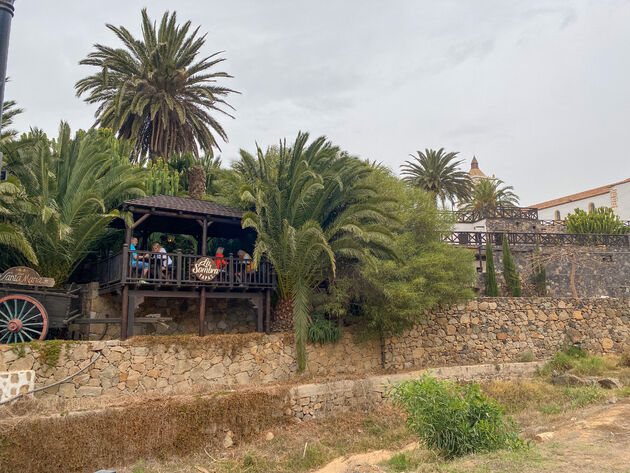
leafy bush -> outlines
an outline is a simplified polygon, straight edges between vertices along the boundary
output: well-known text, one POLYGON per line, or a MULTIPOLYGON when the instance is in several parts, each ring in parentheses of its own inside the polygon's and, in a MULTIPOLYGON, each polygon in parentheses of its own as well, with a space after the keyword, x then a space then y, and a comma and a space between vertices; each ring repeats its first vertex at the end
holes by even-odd
POLYGON ((614 212, 611 208, 605 207, 600 207, 588 212, 587 212, 576 207, 573 214, 566 215, 565 224, 569 233, 582 234, 627 234, 630 230, 614 212))
POLYGON ((541 375, 548 375, 554 372, 561 373, 571 372, 571 373, 582 376, 595 376, 604 374, 608 367, 606 361, 602 358, 594 356, 590 356, 581 348, 577 346, 572 346, 554 354, 550 361, 547 362, 540 372, 541 375))
POLYGON ((522 362, 531 362, 534 360, 534 356, 532 351, 531 350, 527 350, 522 352, 519 356, 519 361, 522 362))
POLYGON ((619 360, 618 365, 624 367, 630 367, 630 346, 625 346, 623 350, 619 360))
POLYGON ((313 317, 308 332, 308 337, 311 342, 323 344, 326 343, 336 343, 342 338, 342 332, 337 323, 322 317, 313 317))
POLYGON ((403 452, 395 455, 385 462, 391 471, 398 472, 414 471, 419 465, 419 459, 414 457, 409 454, 403 452))
POLYGON ((418 380, 408 381, 395 386, 390 390, 389 394, 394 404, 404 410, 407 415, 407 426, 430 448, 449 458, 476 452, 483 452, 506 448, 511 449, 523 447, 525 443, 517 436, 517 427, 512 419, 504 416, 503 409, 497 402, 486 397, 476 383, 459 386, 454 383, 437 379, 428 375, 424 375, 418 380))

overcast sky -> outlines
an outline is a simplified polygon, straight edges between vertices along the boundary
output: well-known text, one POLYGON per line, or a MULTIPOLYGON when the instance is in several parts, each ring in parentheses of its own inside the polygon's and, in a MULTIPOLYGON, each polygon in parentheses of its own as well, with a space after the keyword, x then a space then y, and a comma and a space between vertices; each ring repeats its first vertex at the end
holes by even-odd
POLYGON ((239 147, 252 150, 257 142, 265 146, 285 137, 292 141, 299 129, 327 137, 353 154, 382 162, 396 170, 416 149, 439 148, 460 152, 468 170, 470 158, 476 154, 482 170, 514 186, 524 206, 630 177, 628 154, 630 129, 630 0, 554 1, 517 0, 401 1, 350 0, 225 1, 17 0, 11 35, 6 98, 16 100, 26 111, 15 123, 21 132, 34 125, 55 136, 60 119, 68 120, 73 129, 91 127, 95 108, 75 97, 74 83, 92 70, 78 64, 96 42, 118 47, 118 41, 104 24, 124 25, 139 34, 140 8, 147 6, 152 17, 159 17, 166 9, 176 7, 180 20, 190 19, 208 34, 204 53, 225 50, 223 68, 235 77, 224 84, 243 93, 231 99, 236 119, 221 118, 230 139, 220 153, 226 163, 236 158, 239 147))

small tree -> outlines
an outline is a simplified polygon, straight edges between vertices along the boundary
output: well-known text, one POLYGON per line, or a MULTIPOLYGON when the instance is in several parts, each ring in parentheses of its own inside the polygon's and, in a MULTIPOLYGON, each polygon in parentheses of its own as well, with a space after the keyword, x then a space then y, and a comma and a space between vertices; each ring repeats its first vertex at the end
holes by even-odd
POLYGON ((489 297, 496 297, 499 295, 493 258, 493 252, 491 243, 489 237, 486 246, 486 267, 485 290, 485 295, 489 297))
POLYGON ((536 292, 538 296, 547 296, 546 281, 546 270, 544 265, 541 260, 541 252, 539 247, 537 243, 533 256, 533 273, 536 292))
POLYGON ((511 254, 506 234, 503 234, 502 248, 503 252, 503 273, 506 284, 510 293, 514 297, 521 297, 521 284, 520 277, 516 269, 515 263, 511 254))

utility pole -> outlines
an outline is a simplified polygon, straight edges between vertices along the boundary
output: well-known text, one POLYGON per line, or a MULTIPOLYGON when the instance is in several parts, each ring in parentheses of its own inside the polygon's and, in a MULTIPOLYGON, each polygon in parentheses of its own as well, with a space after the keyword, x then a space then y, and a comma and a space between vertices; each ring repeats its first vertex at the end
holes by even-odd
MULTIPOLYGON (((4 98, 5 81, 6 77, 10 31, 11 23, 14 13, 14 0, 0 0, 0 128, 2 123, 2 117, 4 98)), ((2 178, 2 154, 0 151, 0 181, 2 178)))

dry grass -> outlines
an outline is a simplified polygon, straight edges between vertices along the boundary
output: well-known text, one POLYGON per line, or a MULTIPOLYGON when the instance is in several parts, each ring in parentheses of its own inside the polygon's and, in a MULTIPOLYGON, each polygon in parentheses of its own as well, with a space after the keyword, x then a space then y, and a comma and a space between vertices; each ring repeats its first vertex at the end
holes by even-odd
POLYGON ((153 459, 144 459, 117 470, 120 473, 184 473, 208 471, 214 473, 282 473, 305 472, 324 465, 339 456, 385 448, 400 449, 416 439, 405 429, 403 417, 397 411, 384 407, 372 413, 349 413, 332 418, 293 423, 277 427, 272 430, 275 436, 273 440, 266 441, 264 432, 252 439, 250 443, 243 443, 229 450, 222 449, 214 450, 208 448, 204 452, 178 460, 164 461, 153 459))
POLYGON ((156 399, 126 406, 82 413, 78 412, 39 418, 16 416, 11 424, 6 421, 0 434, 0 472, 15 473, 41 473, 53 471, 74 472, 96 471, 103 466, 147 457, 164 458, 201 451, 205 448, 219 446, 228 430, 232 431, 236 440, 245 440, 261 431, 279 423, 285 422, 286 390, 263 389, 235 393, 156 399))

